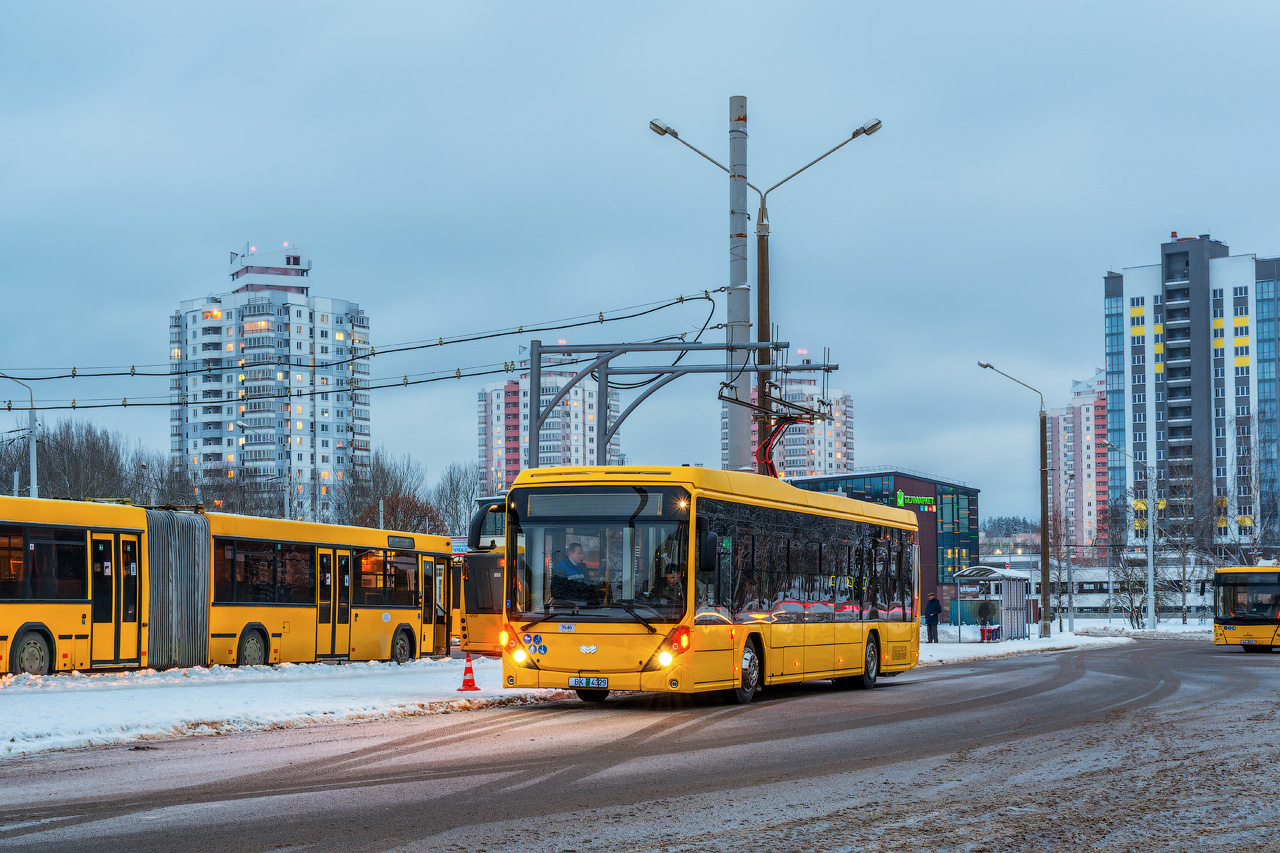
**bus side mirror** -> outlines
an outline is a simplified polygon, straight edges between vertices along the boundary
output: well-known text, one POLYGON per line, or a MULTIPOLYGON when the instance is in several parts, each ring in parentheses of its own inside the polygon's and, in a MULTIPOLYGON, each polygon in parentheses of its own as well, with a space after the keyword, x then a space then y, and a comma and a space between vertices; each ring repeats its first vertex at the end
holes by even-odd
POLYGON ((717 554, 718 538, 713 532, 704 532, 699 539, 699 550, 697 564, 697 572, 713 574, 717 567, 717 554))

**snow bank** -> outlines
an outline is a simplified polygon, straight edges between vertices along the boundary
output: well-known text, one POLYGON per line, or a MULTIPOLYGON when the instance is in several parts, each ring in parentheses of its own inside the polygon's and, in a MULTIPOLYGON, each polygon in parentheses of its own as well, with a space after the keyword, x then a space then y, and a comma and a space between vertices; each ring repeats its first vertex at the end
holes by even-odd
POLYGON ((463 677, 463 660, 419 660, 401 666, 389 663, 321 664, 198 668, 85 675, 79 673, 51 676, 9 675, 0 677, 0 757, 50 750, 367 719, 443 713, 486 707, 534 703, 571 695, 562 691, 507 691, 500 688, 501 666, 497 660, 473 660, 478 692, 457 692, 463 677))

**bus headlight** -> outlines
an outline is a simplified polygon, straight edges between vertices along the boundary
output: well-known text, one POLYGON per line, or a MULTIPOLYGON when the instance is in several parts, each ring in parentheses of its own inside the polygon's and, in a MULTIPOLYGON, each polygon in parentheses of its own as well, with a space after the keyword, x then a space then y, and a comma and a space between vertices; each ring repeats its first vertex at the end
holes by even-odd
POLYGON ((659 654, 658 659, 659 662, 662 667, 666 667, 670 665, 674 659, 672 654, 669 652, 664 650, 659 654))
POLYGON ((519 664, 523 664, 527 660, 528 656, 527 652, 522 648, 518 648, 512 653, 512 657, 515 662, 519 664))

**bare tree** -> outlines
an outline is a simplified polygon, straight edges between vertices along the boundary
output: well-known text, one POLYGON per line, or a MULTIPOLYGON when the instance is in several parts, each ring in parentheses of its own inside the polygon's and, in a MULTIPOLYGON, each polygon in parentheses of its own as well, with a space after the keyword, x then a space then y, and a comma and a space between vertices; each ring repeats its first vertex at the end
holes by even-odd
POLYGON ((379 502, 383 505, 384 525, 409 532, 444 533, 438 514, 431 506, 424 469, 408 455, 393 457, 380 448, 373 452, 367 470, 355 469, 347 474, 340 487, 335 488, 329 516, 337 523, 365 526, 378 526, 379 502))
POLYGON ((470 520, 476 509, 476 502, 480 496, 481 477, 478 467, 474 464, 462 462, 453 462, 443 470, 432 492, 432 502, 440 510, 450 535, 459 536, 466 534, 470 520))
POLYGON ((1069 577, 1070 543, 1068 542, 1070 527, 1062 510, 1058 508, 1051 512, 1049 528, 1049 542, 1046 551, 1049 562, 1053 599, 1059 623, 1058 630, 1063 631, 1064 612, 1067 606, 1069 587, 1069 577))

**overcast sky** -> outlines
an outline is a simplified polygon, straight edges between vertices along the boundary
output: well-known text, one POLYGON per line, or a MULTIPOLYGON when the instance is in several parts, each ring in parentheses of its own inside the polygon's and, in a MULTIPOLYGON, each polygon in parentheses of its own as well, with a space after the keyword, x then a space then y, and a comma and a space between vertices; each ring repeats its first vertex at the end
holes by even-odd
MULTIPOLYGON (((226 290, 229 251, 292 242, 311 253, 313 294, 357 300, 369 315, 375 347, 619 309, 723 286, 728 278, 728 177, 646 123, 658 116, 711 156, 728 161, 728 97, 749 98, 748 178, 767 187, 837 143, 871 116, 885 122, 880 134, 856 141, 770 196, 773 318, 784 339, 842 365, 832 383, 854 397, 857 465, 916 469, 981 488, 981 514, 1038 514, 1036 396, 975 364, 983 359, 1043 391, 1050 406, 1065 404, 1071 383, 1102 365, 1102 277, 1107 270, 1153 263, 1170 232, 1214 235, 1238 254, 1280 255, 1280 217, 1275 178, 1280 122, 1274 40, 1280 8, 1271 3, 802 3, 403 3, 104 4, 95 2, 9 5, 0 35, 0 275, 7 303, 0 370, 25 375, 52 368, 166 363, 169 317, 181 300, 226 290)), ((421 459, 433 475, 453 460, 476 460, 476 379, 375 392, 374 443, 421 459)), ((623 426, 623 449, 636 464, 719 463, 718 377, 685 378, 660 391, 623 426)), ((527 336, 374 359, 374 379, 515 360, 527 336)), ((599 343, 697 330, 707 318, 701 302, 636 321, 541 337, 599 343)), ((38 382, 36 401, 164 398, 164 378, 38 382)), ((167 407, 93 411, 93 421, 166 449, 167 407)), ((0 401, 28 399, 21 386, 1 380, 0 401)))

